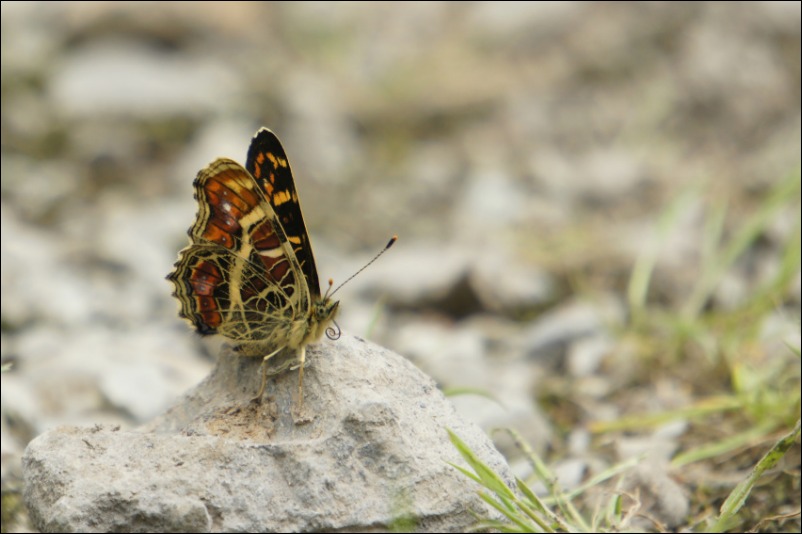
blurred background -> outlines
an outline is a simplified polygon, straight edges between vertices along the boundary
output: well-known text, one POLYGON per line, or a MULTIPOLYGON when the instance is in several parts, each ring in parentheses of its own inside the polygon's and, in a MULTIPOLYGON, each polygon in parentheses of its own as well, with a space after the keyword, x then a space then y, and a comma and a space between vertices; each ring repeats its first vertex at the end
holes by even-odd
MULTIPOLYGON (((398 233, 397 245, 341 291, 341 328, 393 349, 412 360, 451 394, 459 410, 485 428, 514 426, 534 449, 547 454, 566 487, 632 452, 599 455, 597 445, 615 443, 590 425, 630 413, 677 409, 708 395, 733 392, 732 353, 750 355, 748 369, 764 369, 773 360, 798 387, 798 364, 785 344, 799 348, 800 9, 798 2, 740 3, 200 3, 66 3, 2 2, 2 211, 2 362, 11 366, 2 375, 2 473, 4 489, 19 487, 20 456, 29 439, 56 425, 110 423, 132 428, 157 415, 209 372, 215 356, 179 318, 167 276, 197 212, 191 183, 199 169, 219 156, 243 162, 252 136, 263 125, 278 133, 292 165, 322 280, 344 281, 398 233), (723 344, 734 331, 748 336, 723 344)), ((528 470, 509 438, 495 437, 522 477, 528 470)), ((659 439, 680 443, 693 422, 684 421, 659 439)))

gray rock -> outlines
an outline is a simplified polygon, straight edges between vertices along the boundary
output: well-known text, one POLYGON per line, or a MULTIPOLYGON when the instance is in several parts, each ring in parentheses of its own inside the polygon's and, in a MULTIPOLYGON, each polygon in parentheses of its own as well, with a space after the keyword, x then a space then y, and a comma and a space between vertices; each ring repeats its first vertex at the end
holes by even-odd
MULTIPOLYGON (((637 457, 641 458, 633 472, 633 476, 625 482, 626 492, 638 491, 641 504, 652 517, 672 528, 676 528, 686 519, 691 507, 689 492, 676 481, 671 466, 670 461, 680 446, 677 440, 689 430, 687 421, 679 420, 659 427, 649 436, 622 437, 616 441, 616 451, 622 461, 637 457)), ((640 528, 647 528, 645 524, 640 528)))
POLYGON ((98 427, 92 428, 61 427, 33 439, 24 455, 25 496, 34 525, 42 531, 185 531, 206 532, 237 531, 387 531, 401 524, 423 531, 462 531, 476 522, 471 512, 489 513, 474 485, 448 463, 464 465, 444 430, 449 427, 510 484, 509 467, 480 429, 458 417, 432 380, 400 356, 355 337, 347 336, 308 348, 302 405, 298 399, 298 373, 288 371, 269 377, 263 398, 253 401, 261 380, 260 359, 235 357, 225 351, 213 372, 165 414, 134 432, 98 427))
POLYGON ((585 339, 606 335, 610 325, 621 324, 625 315, 623 303, 617 296, 611 295, 605 299, 598 299, 593 303, 581 301, 570 301, 556 307, 538 318, 524 335, 524 346, 527 353, 542 362, 557 358, 562 359, 573 343, 585 339))

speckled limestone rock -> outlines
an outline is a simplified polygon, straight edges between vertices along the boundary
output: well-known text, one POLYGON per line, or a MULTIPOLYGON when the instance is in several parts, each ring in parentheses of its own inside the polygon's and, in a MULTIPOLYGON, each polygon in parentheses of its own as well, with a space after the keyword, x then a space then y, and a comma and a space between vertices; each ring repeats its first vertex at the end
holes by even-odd
POLYGON ((512 480, 506 463, 480 428, 459 418, 432 380, 399 355, 346 334, 341 339, 308 348, 303 405, 298 401, 297 372, 284 372, 269 378, 261 400, 252 400, 260 385, 260 359, 237 357, 225 350, 213 372, 165 414, 136 431, 121 431, 110 428, 58 428, 32 440, 24 455, 25 496, 35 527, 43 531, 185 531, 206 532, 239 531, 388 531, 400 522, 419 531, 462 531, 476 521, 470 511, 490 512, 476 494, 477 487, 448 463, 464 464, 446 436, 449 427, 507 480, 512 480))

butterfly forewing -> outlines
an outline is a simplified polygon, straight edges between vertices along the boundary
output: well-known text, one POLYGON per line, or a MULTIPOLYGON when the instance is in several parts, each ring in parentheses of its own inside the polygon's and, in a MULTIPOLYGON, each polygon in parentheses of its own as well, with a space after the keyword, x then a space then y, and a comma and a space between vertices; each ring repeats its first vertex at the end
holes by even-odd
POLYGON ((288 159, 280 142, 274 133, 266 128, 262 128, 254 137, 249 149, 246 161, 246 168, 259 184, 278 218, 298 260, 304 275, 313 300, 320 295, 320 285, 310 241, 301 211, 298 197, 288 159))

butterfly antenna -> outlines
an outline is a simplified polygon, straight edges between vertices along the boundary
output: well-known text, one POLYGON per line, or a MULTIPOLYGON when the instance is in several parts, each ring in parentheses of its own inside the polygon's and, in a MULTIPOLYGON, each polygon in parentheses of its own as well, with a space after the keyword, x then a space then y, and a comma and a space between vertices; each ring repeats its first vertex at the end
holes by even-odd
MULTIPOLYGON (((333 296, 336 292, 351 280, 363 271, 374 262, 385 252, 397 241, 398 237, 397 235, 393 235, 393 236, 384 248, 366 264, 356 272, 343 282, 335 289, 330 294, 327 290, 327 296, 329 297, 333 296)), ((333 283, 330 279, 329 284, 329 289, 331 289, 333 283)))

